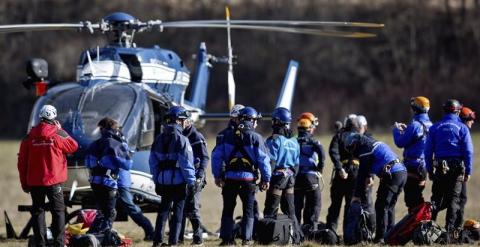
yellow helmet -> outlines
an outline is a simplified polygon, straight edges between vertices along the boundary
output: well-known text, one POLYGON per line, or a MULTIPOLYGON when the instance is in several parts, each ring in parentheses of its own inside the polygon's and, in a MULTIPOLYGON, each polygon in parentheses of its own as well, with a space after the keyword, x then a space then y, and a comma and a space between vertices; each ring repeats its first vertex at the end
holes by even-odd
POLYGON ((463 227, 466 229, 479 229, 480 227, 480 222, 477 221, 473 219, 469 219, 467 220, 466 220, 463 227))
POLYGON ((410 104, 412 108, 415 112, 419 112, 424 113, 428 112, 430 108, 430 103, 429 99, 423 96, 418 96, 416 97, 412 97, 410 100, 410 104))

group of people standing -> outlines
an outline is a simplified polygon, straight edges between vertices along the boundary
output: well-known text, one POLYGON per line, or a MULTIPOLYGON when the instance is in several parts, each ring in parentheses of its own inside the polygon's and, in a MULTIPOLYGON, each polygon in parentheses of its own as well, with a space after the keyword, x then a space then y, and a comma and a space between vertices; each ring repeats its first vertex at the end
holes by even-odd
MULTIPOLYGON (((406 207, 411 210, 425 201, 423 195, 427 178, 433 181, 432 190, 433 219, 442 209, 447 209, 446 230, 461 228, 466 201, 467 182, 472 174, 473 146, 469 130, 475 119, 475 113, 455 100, 449 100, 443 105, 444 117, 433 125, 429 118, 430 102, 426 97, 412 97, 410 102, 413 118, 409 124, 395 123, 392 130, 394 143, 405 151, 401 160, 388 145, 375 139, 367 130, 367 119, 362 115, 349 114, 343 123, 339 123, 329 146, 329 155, 334 165, 330 190, 331 203, 326 220, 326 227, 336 232, 343 199, 345 200, 343 226, 348 225, 347 213, 352 202, 358 202, 374 216, 370 219, 375 227, 375 242, 382 242, 385 233, 394 225, 395 207, 399 194, 404 190, 406 207), (375 204, 372 198, 374 175, 380 179, 375 204)), ((221 245, 234 245, 234 211, 238 195, 241 199, 243 212, 240 235, 243 245, 253 245, 254 226, 259 217, 259 205, 255 196, 258 191, 266 191, 263 217, 275 217, 280 209, 299 227, 301 223, 311 226, 318 225, 321 207, 321 192, 325 153, 323 147, 313 134, 319 120, 310 112, 302 113, 297 119, 297 135, 293 135, 291 111, 281 107, 274 109, 272 116, 272 135, 265 139, 254 130, 261 115, 254 108, 236 104, 231 110, 228 126, 217 135, 216 144, 211 155, 211 167, 215 184, 222 189, 223 205, 220 234, 221 245)), ((206 183, 206 170, 209 159, 205 138, 194 126, 189 111, 180 106, 171 106, 166 114, 166 123, 152 145, 149 162, 156 193, 162 197, 154 229, 150 222, 133 202, 129 189, 131 183, 129 170, 132 165, 131 152, 115 120, 105 117, 98 124, 102 137, 91 144, 86 153, 85 164, 91 171, 90 183, 100 212, 89 231, 102 232, 111 230, 116 214, 116 200, 124 205, 132 219, 143 228, 146 240, 153 240, 153 246, 178 245, 183 239, 186 218, 190 219, 193 230, 193 245, 203 245, 199 206, 200 194, 206 183), (165 223, 169 220, 169 240, 164 240, 165 223)), ((60 184, 66 180, 65 154, 76 152, 78 145, 57 123, 55 107, 46 105, 40 112, 41 123, 33 128, 21 145, 18 163, 22 188, 32 194, 33 206, 34 232, 37 243, 45 243, 44 201, 46 195, 52 203, 54 220, 52 231, 57 244, 63 243, 64 207, 60 184), (34 155, 47 151, 61 163, 60 176, 52 175, 51 164, 34 155), (26 169, 34 165, 42 168, 34 176, 26 169)))

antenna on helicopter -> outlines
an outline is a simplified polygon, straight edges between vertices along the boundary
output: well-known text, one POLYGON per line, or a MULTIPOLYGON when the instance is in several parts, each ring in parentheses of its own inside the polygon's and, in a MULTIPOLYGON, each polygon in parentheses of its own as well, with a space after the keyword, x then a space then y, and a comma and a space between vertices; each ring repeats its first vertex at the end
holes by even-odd
POLYGON ((225 7, 227 26, 227 38, 228 60, 228 109, 232 109, 232 108, 235 104, 235 83, 233 73, 233 52, 231 43, 231 39, 230 18, 230 12, 228 6, 225 7))

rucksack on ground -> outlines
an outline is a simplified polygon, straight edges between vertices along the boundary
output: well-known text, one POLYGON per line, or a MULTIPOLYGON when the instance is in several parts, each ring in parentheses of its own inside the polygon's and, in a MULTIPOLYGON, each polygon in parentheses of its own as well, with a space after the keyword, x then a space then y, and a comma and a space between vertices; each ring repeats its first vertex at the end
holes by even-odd
POLYGON ((418 223, 412 234, 412 240, 415 245, 431 245, 435 243, 441 243, 441 239, 443 234, 445 234, 441 227, 438 224, 431 220, 425 220, 427 221, 422 221, 418 223))
POLYGON ((310 240, 323 245, 335 245, 339 244, 339 238, 335 231, 334 231, 330 229, 322 229, 320 230, 316 230, 312 232, 311 233, 309 237, 310 240))
POLYGON ((431 220, 432 210, 431 203, 427 202, 423 202, 412 210, 386 233, 384 239, 386 244, 393 245, 404 245, 409 242, 412 238, 414 229, 418 226, 421 221, 426 221, 431 220))
POLYGON ((360 243, 371 242, 373 239, 374 227, 370 218, 372 217, 368 211, 363 209, 360 202, 351 202, 347 216, 347 222, 344 228, 344 243, 347 245, 354 245, 360 243))
POLYGON ((471 219, 467 219, 469 220, 466 220, 463 226, 463 229, 466 231, 470 232, 470 237, 475 241, 476 241, 480 240, 480 222, 476 221, 478 220, 471 219))
POLYGON ((303 240, 303 234, 301 231, 300 227, 296 226, 296 225, 292 219, 285 215, 278 215, 274 218, 266 218, 259 220, 257 225, 255 229, 256 233, 256 240, 258 244, 265 245, 273 244, 274 245, 300 244, 303 240))

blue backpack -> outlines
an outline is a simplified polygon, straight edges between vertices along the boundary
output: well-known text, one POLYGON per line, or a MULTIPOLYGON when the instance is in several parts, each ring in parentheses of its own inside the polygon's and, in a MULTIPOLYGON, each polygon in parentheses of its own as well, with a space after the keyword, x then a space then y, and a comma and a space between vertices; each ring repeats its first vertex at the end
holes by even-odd
POLYGON ((364 210, 360 202, 354 202, 350 204, 349 210, 347 216, 348 220, 344 228, 344 243, 347 245, 354 245, 360 243, 367 243, 373 240, 374 227, 369 217, 372 217, 368 211, 364 210))

